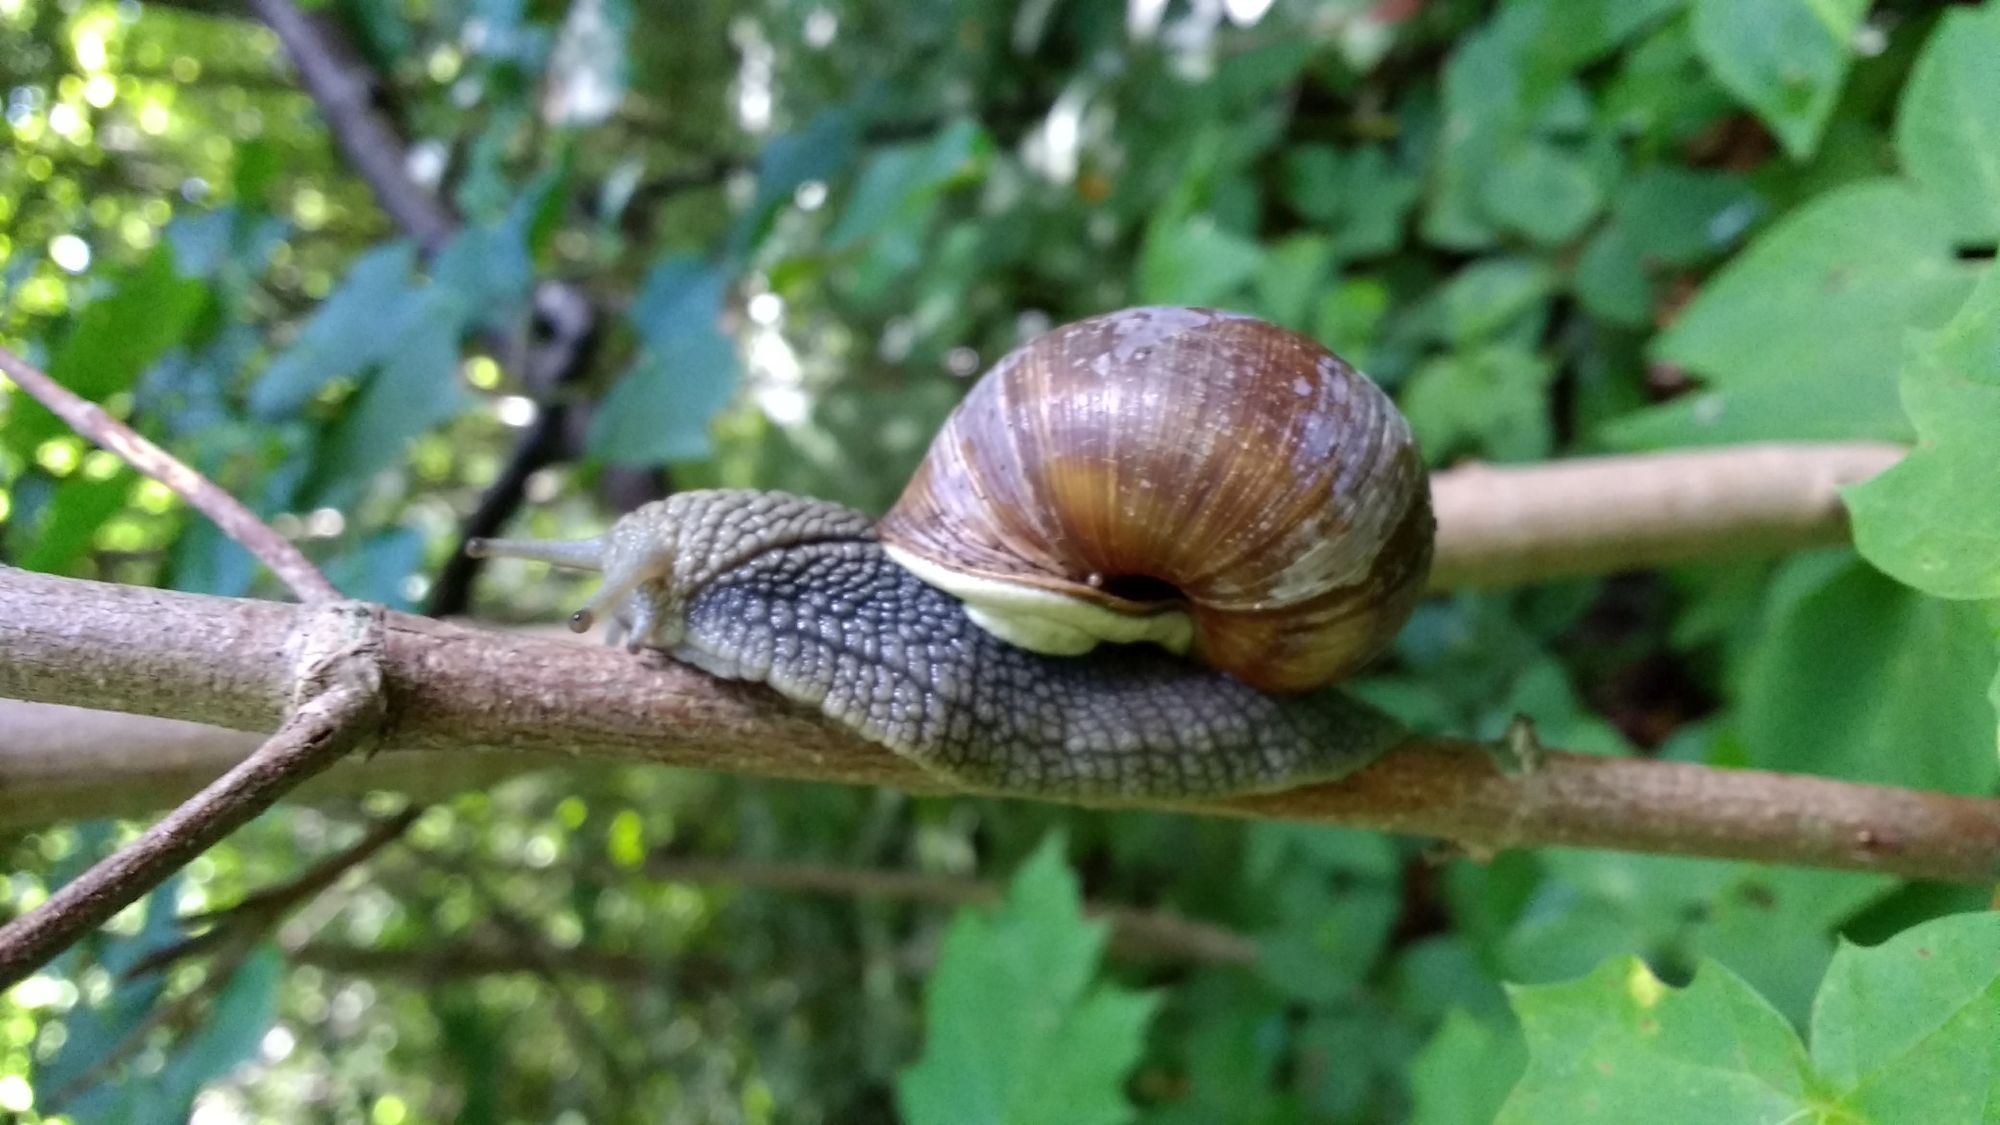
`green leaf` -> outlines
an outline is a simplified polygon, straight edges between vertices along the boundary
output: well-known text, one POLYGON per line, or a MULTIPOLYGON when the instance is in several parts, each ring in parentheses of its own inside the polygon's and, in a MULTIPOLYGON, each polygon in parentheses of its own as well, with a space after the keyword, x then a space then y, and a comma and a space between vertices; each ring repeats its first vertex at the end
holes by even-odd
POLYGON ((615 384, 592 419, 588 439, 593 455, 618 463, 645 465, 707 456, 713 447, 708 429, 734 393, 739 370, 734 342, 719 328, 728 275, 689 255, 678 255, 660 262, 650 272, 629 314, 644 345, 638 358, 615 384))
POLYGON ((1989 4, 1981 8, 1958 7, 1946 12, 1925 46, 1905 87, 1896 122, 1896 142, 1905 170, 1941 200, 1960 236, 1990 241, 2000 237, 2000 65, 2000 6, 1989 4))
POLYGON ((1486 258, 1460 271, 1438 293, 1437 300, 1445 337, 1454 344, 1465 345, 1483 342, 1505 333, 1525 316, 1537 311, 1553 290, 1556 278, 1547 264, 1530 258, 1486 258))
POLYGON ((1753 766, 1963 793, 1987 793, 1995 783, 1994 716, 1984 697, 1997 665, 1992 633, 1977 603, 1947 602, 1925 597, 1842 555, 1798 557, 1781 569, 1771 585, 1762 643, 1752 650, 1743 675, 1740 723, 1753 766))
POLYGON ((1181 219, 1164 216, 1150 226, 1138 262, 1137 291, 1142 304, 1214 305, 1223 303, 1256 274, 1264 261, 1264 250, 1254 241, 1221 228, 1211 216, 1200 214, 1181 219))
POLYGON ((1412 375, 1401 401, 1426 458, 1435 463, 1463 455, 1477 455, 1504 462, 1532 461, 1546 456, 1553 444, 1546 391, 1555 369, 1547 358, 1513 345, 1496 345, 1434 359, 1412 375))
POLYGON ((1659 167, 1639 174, 1626 185, 1617 204, 1618 221, 1627 229, 1637 250, 1647 257, 1671 264, 1692 264, 1728 249, 1762 215, 1765 206, 1750 185, 1736 175, 1674 167, 1659 167))
POLYGON ((26 549, 16 561, 25 569, 49 573, 69 573, 76 562, 91 550, 96 532, 111 518, 124 509, 135 482, 135 474, 126 468, 103 479, 92 479, 78 473, 61 480, 26 549))
POLYGON ((1492 1121, 1523 1072, 1526 1061, 1525 1043, 1517 1032, 1498 1030, 1457 1010, 1450 1013, 1410 1066, 1410 1081, 1413 1104, 1410 1125, 1470 1125, 1492 1121))
POLYGON ((157 1079, 157 1100, 150 1120, 166 1123, 183 1121, 197 1094, 210 1082, 223 1077, 244 1061, 254 1058, 262 1039, 277 1017, 278 989, 285 972, 285 959, 274 943, 266 942, 249 955, 222 987, 204 1023, 171 1054, 157 1079))
POLYGON ((1790 155, 1801 160, 1812 156, 1837 99, 1853 55, 1852 40, 1869 5, 1869 0, 1694 0, 1692 28, 1696 47, 1718 82, 1770 125, 1790 155))
POLYGON ((1741 980, 1713 961, 1702 964, 1688 988, 1668 988, 1635 958, 1614 959, 1579 981, 1514 989, 1512 997, 1529 1045, 1529 1068, 1498 1117, 1500 1124, 1718 1121, 1835 1122, 1869 1125, 1994 1120, 2000 1105, 2000 914, 1984 912, 1936 919, 1869 949, 1845 946, 1833 958, 1814 1004, 1809 1055, 1784 1019, 1741 980))
POLYGON ((849 195, 849 201, 827 238, 829 250, 842 251, 875 237, 894 226, 914 226, 913 215, 949 187, 978 177, 992 149, 991 139, 976 121, 958 118, 927 142, 884 148, 868 160, 849 195))
POLYGON ((394 322, 377 330, 394 344, 393 349, 325 436, 303 494, 309 505, 334 505, 348 498, 369 476, 398 462, 411 439, 461 412, 466 398, 459 379, 460 339, 464 326, 455 302, 433 287, 404 309, 394 322))
POLYGON ((1577 235, 1603 206, 1603 192, 1587 161, 1550 143, 1531 141, 1507 153, 1495 166, 1484 190, 1485 209, 1495 220, 1545 246, 1559 244, 1577 235))
POLYGON ((2000 270, 1990 270, 1958 315, 1930 342, 1915 349, 1903 372, 1902 395, 1905 408, 1920 435, 1920 443, 1902 461, 1871 481, 1844 490, 1859 549, 1868 560, 1906 584, 1940 597, 1967 599, 2000 598, 2000 472, 1995 472, 1995 450, 2000 449, 2000 270))
POLYGON ((1396 167, 1387 149, 1376 144, 1345 153, 1330 145, 1301 145, 1287 152, 1284 164, 1286 198, 1293 207, 1327 231, 1330 249, 1342 260, 1387 254, 1402 245, 1404 221, 1421 191, 1417 177, 1396 167))
POLYGON ((996 910, 965 909, 952 923, 925 995, 926 1038, 921 1059, 899 1076, 898 1103, 909 1125, 1018 1125, 1054 1121, 1083 1125, 1131 1121, 1134 1112, 1123 1092, 1124 1077, 1137 1060, 1156 999, 1095 982, 1105 940, 1104 925, 1084 920, 1076 881, 1063 862, 1060 842, 1051 838, 1018 872, 1004 904, 996 910))
POLYGON ((1620 958, 1575 982, 1517 988, 1511 991, 1530 1053, 1526 1073, 1497 1118, 1499 1125, 1542 1123, 1740 1122, 1793 1120, 1810 1093, 1809 1060, 1789 1024, 1746 984, 1722 966, 1706 962, 1686 989, 1668 988, 1637 958, 1620 958))
POLYGON ((296 416, 332 379, 357 377, 388 354, 399 337, 384 330, 411 297, 410 276, 416 253, 413 243, 397 238, 358 255, 339 284, 308 320, 291 346, 269 365, 250 393, 248 404, 253 414, 266 421, 296 416))
POLYGON ((773 138, 760 153, 757 165, 757 186, 754 198, 731 231, 729 256, 734 260, 747 254, 766 236, 777 213, 789 202, 798 188, 808 182, 833 180, 854 161, 860 138, 859 120, 851 109, 837 108, 823 112, 798 131, 773 138))
MULTIPOLYGON (((130 388, 143 370, 187 337, 208 298, 204 286, 177 273, 172 245, 164 241, 134 267, 120 276, 108 293, 84 306, 45 368, 52 379, 85 399, 98 403, 130 388)), ((69 433, 69 427, 26 394, 15 393, 5 409, 5 445, 27 458, 45 440, 69 433)))
POLYGON ((1640 413, 1611 427, 1607 435, 1616 445, 1643 446, 1762 439, 1900 436, 1908 431, 1896 401, 1894 377, 1909 329, 1939 326, 1963 303, 1982 266, 1958 260, 1946 216, 1935 202, 1897 181, 1878 180, 1837 190, 1799 209, 1769 230, 1704 286, 1698 297, 1655 345, 1660 358, 1686 367, 1707 381, 1711 392, 1640 413))
POLYGON ((1836 954, 1816 1002, 1811 1025, 1812 1054, 1827 1082, 1842 1092, 1841 1107, 1864 1121, 1992 1121, 2000 1117, 2000 913, 1985 912, 1941 918, 1915 927, 1871 949, 1846 944, 1836 954))

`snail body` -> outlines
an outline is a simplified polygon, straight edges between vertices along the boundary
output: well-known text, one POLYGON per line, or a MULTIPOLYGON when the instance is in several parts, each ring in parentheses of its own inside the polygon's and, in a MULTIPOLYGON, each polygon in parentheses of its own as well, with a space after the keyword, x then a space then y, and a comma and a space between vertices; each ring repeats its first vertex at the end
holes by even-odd
POLYGON ((1252 318, 1192 309, 1132 309, 1057 329, 1001 359, 953 414, 900 501, 878 524, 843 505, 777 493, 723 490, 681 493, 629 513, 600 538, 574 543, 475 541, 467 550, 603 571, 606 581, 573 627, 607 614, 628 647, 656 649, 719 677, 762 682, 959 783, 997 791, 1087 797, 1198 797, 1269 790, 1350 773, 1401 738, 1395 722, 1327 685, 1353 672, 1391 639, 1420 596, 1430 561, 1432 525, 1426 481, 1406 425, 1379 388, 1309 340, 1252 318))

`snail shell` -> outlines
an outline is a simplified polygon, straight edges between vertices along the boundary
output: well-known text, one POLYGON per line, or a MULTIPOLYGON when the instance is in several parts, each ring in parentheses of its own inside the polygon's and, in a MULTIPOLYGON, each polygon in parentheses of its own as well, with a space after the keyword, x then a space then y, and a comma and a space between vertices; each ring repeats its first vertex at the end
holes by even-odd
POLYGON ((1308 338, 1252 317, 1205 309, 1156 307, 1124 310, 1057 328, 1005 356, 974 387, 935 439, 924 462, 877 531, 892 558, 930 584, 960 598, 977 624, 1006 640, 1044 654, 1078 653, 1104 642, 1152 641, 1268 691, 1302 691, 1343 679, 1391 641, 1423 593, 1434 531, 1426 474, 1407 424, 1386 394, 1355 369, 1308 338))

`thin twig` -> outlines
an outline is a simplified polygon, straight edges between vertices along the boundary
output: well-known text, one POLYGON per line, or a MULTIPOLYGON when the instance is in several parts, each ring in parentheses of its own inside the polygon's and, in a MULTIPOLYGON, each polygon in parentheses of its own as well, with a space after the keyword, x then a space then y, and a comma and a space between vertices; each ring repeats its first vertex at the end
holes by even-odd
MULTIPOLYGON (((709 859, 653 855, 644 864, 645 873, 655 879, 851 898, 887 898, 949 906, 979 905, 999 901, 1005 889, 991 882, 910 872, 796 863, 773 863, 731 859, 709 859)), ((1190 961, 1242 966, 1256 963, 1257 954, 1255 939, 1234 930, 1194 920, 1168 910, 1150 910, 1113 903, 1085 902, 1085 913, 1108 923, 1113 948, 1123 955, 1156 960, 1190 961)))
POLYGON ((240 502, 209 479, 109 415, 102 408, 74 394, 40 370, 5 349, 0 349, 0 371, 80 434, 127 461, 140 472, 164 484, 272 570, 303 602, 338 599, 339 592, 290 541, 277 533, 240 502))
MULTIPOLYGON (((1344 825, 1452 840, 1472 854, 1529 846, 1593 847, 1850 869, 1986 884, 2000 872, 2000 800, 1674 762, 1553 752, 1540 770, 1518 777, 1497 771, 1484 745, 1460 738, 1415 738, 1347 780, 1254 798, 1156 804, 1177 811, 1344 825)), ((603 647, 480 630, 387 612, 383 672, 398 702, 387 748, 452 752, 501 749, 941 792, 954 791, 916 765, 750 685, 723 683, 684 667, 640 661, 603 647)), ((0 696, 144 713, 248 729, 267 728, 280 716, 288 673, 267 658, 293 629, 298 607, 0 571, 0 696)))
MULTIPOLYGON (((56 891, 39 906, 0 928, 0 990, 11 986, 159 884, 174 871, 275 803, 303 778, 326 767, 377 734, 383 713, 380 610, 357 603, 333 602, 307 608, 295 646, 293 705, 277 732, 246 760, 147 829, 137 840, 98 863, 56 891)), ((276 638, 270 651, 286 649, 288 638, 276 638)))

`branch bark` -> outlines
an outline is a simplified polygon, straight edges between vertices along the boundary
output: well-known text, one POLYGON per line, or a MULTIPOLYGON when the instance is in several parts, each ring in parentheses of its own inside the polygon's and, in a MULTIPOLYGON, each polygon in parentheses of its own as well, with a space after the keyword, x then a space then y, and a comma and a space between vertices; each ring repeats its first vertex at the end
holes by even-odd
POLYGON ((1430 581, 1434 589, 1505 586, 1732 556, 1779 552, 1846 541, 1848 524, 1839 489, 1874 476, 1896 462, 1906 449, 1879 442, 1750 445, 1649 454, 1575 459, 1524 466, 1468 465, 1436 474, 1432 483, 1438 526, 1438 556, 1430 581))
MULTIPOLYGON (((1423 737, 1343 782, 1227 801, 1162 804, 1178 811, 1325 823, 1444 838, 1478 856, 1525 845, 1593 847, 1821 866, 1972 882, 2000 876, 2000 801, 1847 783, 1809 777, 1645 760, 1551 753, 1541 769, 1521 777, 1501 774, 1480 743, 1423 737)), ((686 668, 652 664, 606 648, 480 630, 385 612, 382 666, 388 701, 382 744, 412 751, 559 753, 800 779, 891 786, 929 794, 952 790, 915 766, 751 685, 720 683, 686 668)), ((143 590, 0 569, 0 696, 144 713, 243 729, 271 729, 283 716, 289 675, 270 654, 280 651, 301 610, 287 605, 143 590)))
MULTIPOLYGON (((147 829, 141 837, 57 890, 44 903, 0 928, 0 988, 9 987, 158 884, 171 873, 276 802, 303 777, 365 743, 377 728, 384 708, 380 664, 381 610, 355 602, 322 602, 296 616, 297 633, 273 640, 275 650, 295 652, 295 661, 284 662, 288 676, 295 676, 295 697, 276 733, 244 762, 147 829)), ((268 648, 261 658, 272 664, 268 648)))

